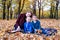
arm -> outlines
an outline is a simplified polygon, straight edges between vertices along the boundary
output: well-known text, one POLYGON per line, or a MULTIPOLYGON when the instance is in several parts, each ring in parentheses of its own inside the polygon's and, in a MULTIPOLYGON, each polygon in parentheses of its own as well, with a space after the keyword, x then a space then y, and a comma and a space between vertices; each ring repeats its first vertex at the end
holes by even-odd
POLYGON ((33 23, 32 24, 32 28, 35 33, 35 29, 33 23))
POLYGON ((26 32, 26 23, 24 23, 24 32, 26 32))
POLYGON ((39 20, 38 23, 38 28, 41 29, 41 25, 39 20))

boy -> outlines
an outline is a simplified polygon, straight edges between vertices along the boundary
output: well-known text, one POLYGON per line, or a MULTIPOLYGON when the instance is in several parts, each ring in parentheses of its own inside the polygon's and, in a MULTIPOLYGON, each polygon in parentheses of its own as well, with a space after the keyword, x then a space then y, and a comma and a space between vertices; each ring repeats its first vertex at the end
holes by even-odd
POLYGON ((33 33, 34 29, 33 25, 31 21, 31 19, 32 18, 28 17, 27 16, 26 21, 24 24, 24 33, 33 33))
POLYGON ((32 24, 34 25, 35 33, 38 32, 38 33, 41 32, 41 27, 40 22, 36 16, 37 15, 33 15, 32 18, 33 19, 32 24))
POLYGON ((40 34, 41 33, 47 36, 49 36, 53 35, 58 31, 56 29, 50 28, 42 28, 40 24, 40 22, 36 16, 37 15, 33 15, 32 17, 33 21, 32 21, 35 31, 35 33, 39 33, 40 34))

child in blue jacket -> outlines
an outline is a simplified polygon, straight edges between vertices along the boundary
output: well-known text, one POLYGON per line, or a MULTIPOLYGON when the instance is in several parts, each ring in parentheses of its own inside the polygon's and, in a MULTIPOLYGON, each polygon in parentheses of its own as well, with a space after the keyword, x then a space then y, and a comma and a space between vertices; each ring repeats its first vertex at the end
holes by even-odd
POLYGON ((47 36, 50 36, 56 33, 58 31, 56 29, 52 28, 42 28, 40 24, 40 22, 36 16, 37 15, 33 15, 32 17, 33 21, 32 21, 34 28, 36 34, 37 31, 41 31, 41 33, 47 36))
POLYGON ((33 20, 32 23, 34 27, 35 32, 36 34, 36 31, 40 30, 41 32, 41 27, 40 22, 35 14, 34 16, 33 14, 32 19, 33 20))
POLYGON ((27 16, 26 21, 24 24, 24 33, 33 33, 34 29, 34 27, 31 21, 31 19, 32 18, 28 17, 27 16))

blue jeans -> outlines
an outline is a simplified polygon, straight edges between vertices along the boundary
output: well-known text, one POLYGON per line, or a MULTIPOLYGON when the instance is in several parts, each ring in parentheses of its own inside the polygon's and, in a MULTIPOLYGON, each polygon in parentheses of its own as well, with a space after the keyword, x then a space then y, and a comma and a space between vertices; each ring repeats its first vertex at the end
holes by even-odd
POLYGON ((51 36, 52 34, 56 35, 54 34, 57 33, 57 30, 52 28, 41 28, 42 32, 42 34, 46 35, 47 36, 51 36), (50 33, 47 32, 52 32, 50 33))

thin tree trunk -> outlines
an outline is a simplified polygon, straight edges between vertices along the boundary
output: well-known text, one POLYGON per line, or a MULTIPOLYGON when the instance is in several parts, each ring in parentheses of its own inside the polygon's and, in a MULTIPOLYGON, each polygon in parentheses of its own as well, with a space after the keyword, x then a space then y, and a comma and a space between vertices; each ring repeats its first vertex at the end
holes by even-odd
POLYGON ((40 18, 41 8, 39 8, 39 20, 40 18))
POLYGON ((19 4, 18 11, 18 17, 20 13, 21 4, 21 0, 19 0, 19 4))
POLYGON ((57 1, 56 6, 56 19, 58 19, 58 9, 59 1, 57 1))
MULTIPOLYGON (((12 11, 12 7, 10 9, 10 19, 12 19, 12 15, 13 15, 12 11)), ((10 4, 11 2, 11 6, 12 4, 12 0, 11 0, 10 4)))
POLYGON ((37 15, 36 14, 36 9, 34 7, 33 12, 33 14, 37 15))
POLYGON ((7 20, 9 20, 9 9, 11 5, 11 1, 9 1, 9 5, 7 5, 7 9, 8 11, 7 16, 7 20))
POLYGON ((24 7, 24 4, 25 4, 25 0, 23 0, 22 6, 21 6, 21 2, 22 0, 19 1, 19 7, 18 7, 18 17, 22 11, 24 7), (22 8, 21 7, 22 7, 22 8))
POLYGON ((42 18, 44 18, 43 11, 43 5, 42 8, 42 18))
POLYGON ((7 10, 8 10, 7 15, 7 20, 9 20, 9 7, 8 5, 7 10))
POLYGON ((34 1, 33 10, 33 14, 37 15, 36 14, 36 0, 34 1))
POLYGON ((24 7, 25 1, 26 0, 24 0, 22 6, 21 11, 20 9, 20 13, 21 13, 24 7))
POLYGON ((3 4, 3 20, 4 20, 6 15, 5 12, 5 2, 1 3, 3 4))
POLYGON ((53 7, 51 2, 51 4, 50 14, 50 18, 53 18, 53 9, 52 11, 53 7))
POLYGON ((54 17, 56 20, 56 7, 55 7, 54 17))
POLYGON ((40 1, 40 3, 38 0, 38 4, 39 12, 39 19, 40 19, 41 7, 41 0, 40 1))
POLYGON ((12 19, 12 15, 13 15, 12 9, 10 9, 10 19, 12 19))

